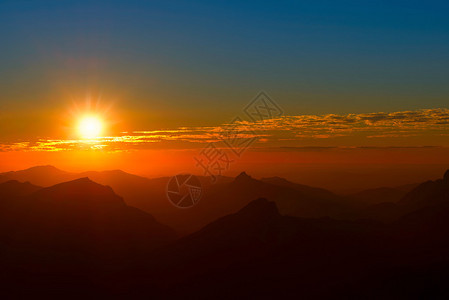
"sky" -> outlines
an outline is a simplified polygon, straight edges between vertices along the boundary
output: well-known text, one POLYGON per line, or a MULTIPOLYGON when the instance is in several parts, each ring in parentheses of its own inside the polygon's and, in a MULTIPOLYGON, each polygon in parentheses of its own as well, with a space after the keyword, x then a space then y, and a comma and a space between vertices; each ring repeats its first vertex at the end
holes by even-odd
MULTIPOLYGON (((15 169, 36 163, 59 163, 68 168, 76 168, 71 155, 75 152, 96 156, 94 161, 87 159, 86 167, 106 168, 127 167, 142 174, 148 171, 122 158, 108 159, 112 152, 135 151, 145 160, 144 151, 200 151, 210 143, 219 143, 217 134, 237 117, 241 117, 240 128, 252 128, 241 132, 256 139, 248 152, 265 152, 260 162, 274 161, 285 156, 285 150, 297 153, 297 161, 304 162, 304 149, 321 162, 340 163, 344 160, 329 149, 354 149, 379 148, 415 152, 406 163, 434 163, 435 155, 421 150, 442 147, 439 159, 445 164, 449 121, 448 101, 449 89, 449 3, 445 1, 81 1, 14 1, 0 1, 0 155, 1 169, 15 169), (262 126, 247 116, 243 110, 255 100, 260 91, 264 91, 283 113, 267 117, 262 126), (87 143, 78 139, 76 127, 82 115, 93 112, 101 116, 105 129, 103 138, 87 143), (46 152, 62 152, 64 159, 58 159, 46 152)), ((163 165, 171 171, 176 169, 172 161, 184 161, 179 154, 159 159, 170 161, 163 165)), ((381 152, 360 155, 361 160, 374 162, 381 152)))

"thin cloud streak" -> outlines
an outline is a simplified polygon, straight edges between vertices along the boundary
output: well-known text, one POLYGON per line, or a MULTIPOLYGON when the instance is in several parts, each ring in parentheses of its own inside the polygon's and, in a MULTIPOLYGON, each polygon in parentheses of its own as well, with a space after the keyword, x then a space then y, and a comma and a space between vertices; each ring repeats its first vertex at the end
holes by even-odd
POLYGON ((284 146, 282 143, 288 142, 290 146, 295 143, 300 147, 303 141, 317 140, 321 141, 326 140, 331 142, 343 138, 351 138, 357 140, 362 146, 366 140, 382 140, 389 141, 402 138, 419 137, 444 137, 448 135, 449 129, 449 109, 439 108, 441 109, 425 109, 413 111, 389 112, 382 112, 339 115, 335 114, 319 115, 308 115, 288 116, 256 122, 242 121, 231 124, 223 124, 218 126, 196 127, 182 127, 174 129, 145 131, 124 132, 123 135, 86 140, 40 139, 33 141, 23 141, 0 145, 0 151, 54 151, 77 150, 94 150, 121 151, 159 147, 180 149, 199 148, 208 143, 219 143, 232 125, 234 138, 242 139, 258 137, 258 142, 253 146, 262 147, 284 146))

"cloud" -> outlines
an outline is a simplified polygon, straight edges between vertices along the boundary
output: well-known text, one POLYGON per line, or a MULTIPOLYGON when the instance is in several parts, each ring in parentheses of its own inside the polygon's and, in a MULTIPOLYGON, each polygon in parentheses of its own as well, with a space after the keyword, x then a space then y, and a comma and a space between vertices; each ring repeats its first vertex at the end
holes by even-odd
POLYGON ((425 133, 432 131, 443 133, 449 129, 449 109, 427 109, 423 110, 395 112, 388 113, 382 112, 359 114, 336 115, 334 114, 322 115, 311 115, 287 116, 280 118, 267 121, 263 123, 255 124, 258 131, 278 131, 288 130, 295 133, 297 138, 331 138, 347 136, 358 134, 365 134, 371 138, 378 137, 407 137, 425 133))
POLYGON ((111 151, 118 151, 148 148, 200 148, 209 143, 221 143, 225 140, 230 141, 256 140, 255 145, 262 147, 283 146, 295 147, 302 146, 303 141, 334 141, 340 139, 350 139, 358 141, 362 146, 366 141, 381 140, 394 140, 421 137, 444 137, 448 135, 449 129, 449 109, 425 109, 413 111, 383 112, 337 115, 338 114, 285 116, 256 122, 241 120, 216 126, 198 127, 186 127, 164 130, 124 132, 116 136, 99 138, 94 140, 87 140, 40 139, 32 141, 22 141, 14 143, 0 145, 0 151, 53 151, 99 149, 111 151))

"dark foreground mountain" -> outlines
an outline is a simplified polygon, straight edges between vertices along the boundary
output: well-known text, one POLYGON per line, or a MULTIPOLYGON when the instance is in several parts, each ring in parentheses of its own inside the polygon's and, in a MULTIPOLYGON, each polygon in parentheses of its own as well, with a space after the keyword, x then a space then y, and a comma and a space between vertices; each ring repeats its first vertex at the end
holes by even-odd
MULTIPOLYGON (((120 259, 103 264, 93 260, 89 267, 81 263, 92 258, 81 256, 72 261, 73 256, 62 257, 59 249, 54 250, 50 259, 43 262, 41 256, 32 251, 33 256, 18 270, 9 265, 8 275, 3 281, 6 291, 24 294, 82 296, 148 297, 221 298, 245 298, 249 297, 278 298, 294 297, 303 298, 338 298, 343 297, 362 298, 407 298, 441 296, 446 294, 446 277, 449 273, 449 252, 448 221, 437 221, 441 227, 428 224, 428 216, 415 218, 408 216, 391 225, 365 221, 338 221, 327 218, 317 219, 303 219, 281 215, 273 202, 258 198, 238 212, 221 218, 195 233, 154 251, 136 255, 134 251, 123 253, 120 259)), ((442 213, 447 218, 449 211, 442 213)))
MULTIPOLYGON (((29 263, 28 258, 46 261, 51 261, 58 257, 69 262, 72 257, 76 262, 78 257, 87 257, 91 256, 99 258, 114 257, 123 253, 129 255, 135 252, 146 251, 174 239, 175 235, 174 231, 167 227, 158 223, 152 216, 138 209, 126 205, 121 197, 117 196, 110 187, 99 185, 86 178, 82 178, 74 181, 63 183, 27 194, 2 200, 0 214, 0 241, 2 248, 2 263, 11 266, 17 267, 29 263)), ((29 183, 20 184, 25 189, 29 189, 29 183)))
POLYGON ((449 275, 449 209, 444 210, 424 209, 408 214, 389 225, 371 221, 339 221, 328 218, 306 219, 282 216, 274 203, 261 198, 250 203, 238 212, 221 218, 199 231, 163 248, 137 267, 132 268, 135 275, 122 282, 124 289, 115 289, 117 293, 132 290, 131 295, 138 296, 146 295, 149 291, 169 297, 189 296, 209 298, 240 298, 257 297, 284 298, 288 297, 309 298, 428 298, 449 296, 445 278, 449 275))
MULTIPOLYGON (((311 218, 300 218, 283 214, 279 206, 284 204, 261 198, 251 201, 235 212, 219 218, 193 234, 177 239, 170 229, 157 223, 150 215, 127 205, 108 187, 97 184, 85 178, 57 185, 7 199, 3 198, 0 220, 1 264, 1 284, 4 295, 36 297, 49 296, 70 298, 106 296, 144 298, 152 297, 215 298, 285 298, 289 297, 304 298, 441 298, 448 295, 446 279, 449 274, 449 176, 445 175, 443 179, 422 184, 394 205, 407 208, 390 223, 366 220, 344 221, 327 217, 311 218)), ((228 199, 232 205, 257 190, 281 197, 272 186, 243 174, 230 183, 222 183, 230 192, 241 191, 242 186, 252 189, 243 193, 240 199, 228 199)), ((20 183, 9 182, 16 190, 20 183)))

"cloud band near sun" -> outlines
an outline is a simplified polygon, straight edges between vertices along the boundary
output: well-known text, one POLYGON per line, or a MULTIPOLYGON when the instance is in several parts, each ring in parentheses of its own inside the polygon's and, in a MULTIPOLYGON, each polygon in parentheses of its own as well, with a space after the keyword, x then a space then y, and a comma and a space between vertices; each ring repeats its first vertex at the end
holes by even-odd
POLYGON ((146 131, 131 131, 114 136, 102 137, 87 141, 83 140, 43 139, 19 141, 0 145, 0 151, 55 151, 93 149, 101 149, 111 151, 122 151, 153 148, 182 149, 200 148, 209 143, 221 143, 224 134, 232 128, 235 139, 255 138, 256 142, 252 146, 258 148, 285 147, 297 147, 313 145, 324 146, 405 146, 424 146, 428 145, 449 146, 449 109, 423 109, 413 111, 383 112, 337 115, 338 114, 285 116, 260 122, 241 121, 230 124, 224 124, 206 127, 182 127, 173 129, 146 131))

